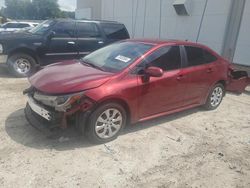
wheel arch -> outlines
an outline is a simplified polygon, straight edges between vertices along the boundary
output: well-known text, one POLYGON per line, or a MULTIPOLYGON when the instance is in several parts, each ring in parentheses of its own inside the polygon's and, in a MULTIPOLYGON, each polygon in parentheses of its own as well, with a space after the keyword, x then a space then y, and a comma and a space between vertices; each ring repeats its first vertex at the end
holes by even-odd
POLYGON ((225 89, 226 85, 226 81, 224 80, 220 80, 215 84, 221 83, 224 87, 225 89))
POLYGON ((13 50, 8 54, 8 58, 9 58, 15 54, 21 53, 26 54, 30 56, 35 59, 36 63, 39 64, 39 59, 34 50, 31 49, 26 47, 19 47, 21 48, 17 48, 13 50))
MULTIPOLYGON (((220 79, 222 80, 217 81, 213 84, 211 85, 207 93, 207 94, 202 103, 205 104, 207 100, 207 98, 208 98, 211 91, 215 85, 220 83, 221 84, 225 87, 223 88, 226 89, 226 80, 220 79)), ((226 93, 227 92, 224 92, 224 97, 226 93)))
POLYGON ((128 103, 124 100, 120 98, 107 98, 109 99, 105 99, 101 101, 100 101, 96 107, 97 108, 102 105, 108 103, 115 103, 119 104, 125 109, 127 117, 126 125, 130 123, 131 121, 131 113, 128 103))
POLYGON ((99 107, 102 105, 109 103, 116 103, 122 106, 125 110, 127 116, 127 120, 125 126, 127 126, 131 121, 131 115, 129 107, 127 103, 127 102, 122 99, 118 98, 108 98, 110 99, 105 99, 101 101, 99 101, 93 109, 83 117, 84 122, 84 126, 82 128, 80 125, 80 121, 77 122, 76 125, 79 129, 80 127, 80 131, 85 134, 86 133, 88 129, 87 128, 87 124, 85 123, 89 122, 91 114, 99 107))

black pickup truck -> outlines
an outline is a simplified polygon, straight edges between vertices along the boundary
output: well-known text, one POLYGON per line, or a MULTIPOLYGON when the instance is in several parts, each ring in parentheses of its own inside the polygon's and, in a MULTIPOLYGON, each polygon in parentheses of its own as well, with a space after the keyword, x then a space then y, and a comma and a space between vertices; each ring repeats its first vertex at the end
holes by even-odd
POLYGON ((117 22, 105 21, 81 20, 71 20, 55 19, 53 20, 47 20, 36 27, 30 30, 23 32, 0 34, 0 58, 2 61, 6 61, 9 71, 17 77, 24 77, 36 71, 37 67, 47 65, 58 61, 70 59, 77 59, 83 57, 91 52, 116 41, 130 38, 126 27, 122 24, 117 22))

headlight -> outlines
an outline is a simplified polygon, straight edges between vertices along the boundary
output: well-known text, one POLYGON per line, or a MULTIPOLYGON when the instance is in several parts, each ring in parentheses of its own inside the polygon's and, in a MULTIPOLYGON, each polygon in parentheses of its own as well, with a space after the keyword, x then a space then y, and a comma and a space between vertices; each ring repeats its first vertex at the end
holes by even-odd
POLYGON ((0 44, 0 54, 3 53, 3 46, 4 45, 0 44))
POLYGON ((36 100, 48 106, 53 107, 57 110, 60 111, 65 111, 71 107, 71 105, 79 100, 84 96, 83 92, 78 93, 74 94, 67 95, 55 96, 50 96, 42 94, 38 92, 35 92, 34 97, 36 100))
POLYGON ((71 97, 69 96, 58 96, 56 99, 56 104, 58 105, 62 105, 67 102, 67 100, 71 97))

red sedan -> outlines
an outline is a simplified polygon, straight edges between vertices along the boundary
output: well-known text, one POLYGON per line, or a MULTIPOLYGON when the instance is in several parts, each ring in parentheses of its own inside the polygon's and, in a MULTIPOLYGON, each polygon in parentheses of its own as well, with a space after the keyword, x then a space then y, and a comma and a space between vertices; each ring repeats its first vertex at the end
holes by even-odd
POLYGON ((199 106, 203 106, 209 110, 216 109, 220 104, 227 90, 241 94, 249 83, 249 78, 246 72, 242 71, 234 71, 227 61, 206 46, 195 43, 180 41, 131 40, 127 40, 110 45, 94 52, 80 60, 67 61, 51 65, 46 67, 29 78, 31 84, 30 88, 23 92, 28 95, 28 102, 25 110, 26 118, 33 126, 40 127, 46 126, 51 129, 55 127, 66 127, 69 119, 75 120, 75 124, 81 131, 85 133, 90 140, 96 143, 104 143, 115 139, 119 134, 126 124, 131 124, 199 106))

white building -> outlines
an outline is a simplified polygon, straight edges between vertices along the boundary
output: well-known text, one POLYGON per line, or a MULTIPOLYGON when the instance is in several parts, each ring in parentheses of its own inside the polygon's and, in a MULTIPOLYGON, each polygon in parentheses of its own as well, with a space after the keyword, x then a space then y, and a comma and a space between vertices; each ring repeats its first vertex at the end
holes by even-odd
POLYGON ((114 20, 124 23, 129 31, 131 37, 138 38, 151 38, 174 39, 182 39, 202 43, 207 45, 235 63, 250 66, 250 0, 78 0, 77 2, 76 19, 93 19, 114 20))

